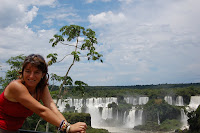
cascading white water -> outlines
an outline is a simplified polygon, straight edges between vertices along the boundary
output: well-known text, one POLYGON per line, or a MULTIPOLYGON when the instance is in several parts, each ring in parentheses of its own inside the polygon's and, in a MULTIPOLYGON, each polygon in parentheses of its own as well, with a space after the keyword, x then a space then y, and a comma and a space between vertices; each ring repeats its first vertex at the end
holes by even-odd
POLYGON ((188 128, 189 126, 188 125, 188 121, 187 123, 188 118, 184 111, 184 109, 181 109, 181 119, 182 125, 182 129, 188 128))
MULTIPOLYGON (((98 98, 78 99, 73 99, 71 98, 65 99, 62 103, 60 99, 58 102, 59 109, 62 113, 65 109, 65 105, 69 103, 70 107, 75 106, 75 110, 79 112, 83 111, 81 109, 84 105, 86 108, 86 113, 90 113, 91 117, 91 121, 92 127, 97 128, 106 126, 105 120, 111 119, 116 120, 122 121, 122 126, 126 128, 133 128, 134 126, 141 125, 142 123, 142 116, 143 110, 141 109, 139 110, 135 108, 135 105, 142 105, 146 104, 149 100, 149 98, 147 97, 126 97, 124 98, 126 102, 133 105, 132 109, 128 112, 123 112, 124 114, 119 113, 117 109, 116 113, 113 117, 113 110, 112 108, 108 108, 108 104, 115 102, 117 105, 117 98, 113 97, 108 97, 110 98, 98 98)), ((195 110, 200 104, 200 96, 192 96, 190 102, 189 107, 194 109, 195 110)), ((183 127, 187 127, 187 119, 188 119, 183 110, 181 110, 181 122, 183 123, 183 127)), ((182 96, 178 96, 176 99, 175 104, 177 106, 184 106, 183 100, 182 96)), ((173 103, 172 96, 167 96, 163 99, 169 104, 172 105, 173 103)), ((158 124, 159 122, 159 113, 158 115, 158 124)))
MULTIPOLYGON (((65 105, 69 103, 70 107, 75 106, 75 110, 79 112, 80 114, 81 110, 85 103, 86 109, 86 113, 90 113, 91 117, 91 123, 92 127, 96 127, 97 128, 103 126, 101 125, 105 126, 105 124, 103 120, 112 119, 120 120, 119 119, 118 109, 115 116, 115 118, 113 118, 113 112, 112 108, 108 108, 108 104, 115 102, 117 105, 117 98, 111 97, 107 98, 89 98, 84 100, 82 99, 73 99, 71 98, 65 99, 62 103, 60 99, 58 102, 59 109, 62 113, 65 109, 65 105), (100 107, 101 109, 103 111, 100 111, 100 107)), ((141 125, 142 123, 142 116, 143 110, 136 110, 134 106, 129 112, 124 112, 123 118, 123 122, 122 126, 129 127, 127 128, 132 128, 137 125, 141 125)), ((147 97, 138 97, 137 100, 137 104, 136 102, 132 102, 132 104, 141 105, 145 104, 148 102, 149 98, 147 97)), ((137 98, 133 98, 131 99, 135 99, 137 98)))
POLYGON ((149 101, 149 97, 139 97, 139 105, 143 105, 147 103, 149 101))
POLYGON ((168 104, 172 105, 173 104, 172 100, 172 96, 165 96, 164 99, 168 104))
POLYGON ((146 104, 149 100, 149 97, 126 97, 124 98, 127 103, 129 104, 138 105, 142 105, 146 104))
POLYGON ((158 125, 160 125, 160 121, 159 112, 157 112, 158 121, 158 125))
POLYGON ((113 117, 112 112, 112 108, 109 108, 105 107, 104 109, 103 107, 102 114, 102 119, 106 120, 107 119, 112 119, 113 117))
POLYGON ((135 113, 136 111, 134 106, 129 112, 128 116, 127 117, 126 116, 124 120, 125 122, 125 126, 129 128, 133 128, 135 125, 135 113))
POLYGON ((178 106, 184 106, 183 97, 181 96, 177 96, 176 99, 175 105, 178 106))
POLYGON ((200 104, 200 96, 191 96, 190 102, 188 106, 189 106, 190 110, 196 110, 200 104))
POLYGON ((126 102, 126 103, 136 105, 140 104, 139 103, 139 98, 137 97, 126 97, 124 98, 126 102))
POLYGON ((123 117, 123 124, 127 123, 126 122, 126 118, 127 120, 126 116, 127 112, 125 110, 123 117))
POLYGON ((143 121, 142 117, 143 113, 143 109, 139 109, 141 110, 136 110, 136 114, 135 117, 136 115, 135 120, 135 126, 144 124, 141 122, 143 121))

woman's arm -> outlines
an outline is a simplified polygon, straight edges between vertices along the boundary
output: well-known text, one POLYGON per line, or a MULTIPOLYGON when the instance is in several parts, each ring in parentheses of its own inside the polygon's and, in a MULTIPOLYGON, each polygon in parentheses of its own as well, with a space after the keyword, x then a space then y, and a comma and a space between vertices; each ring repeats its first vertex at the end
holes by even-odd
MULTIPOLYGON (((51 112, 54 112, 57 116, 59 118, 63 120, 67 121, 62 114, 58 109, 51 96, 49 91, 48 87, 45 87, 42 97, 43 104, 47 107, 53 111, 51 112)), ((83 132, 80 133, 85 133, 85 131, 87 127, 88 126, 84 123, 82 122, 78 122, 74 124, 72 126, 71 124, 70 131, 71 132, 76 131, 78 130, 83 132)))
MULTIPOLYGON (((5 97, 9 100, 16 102, 18 102, 35 113, 41 117, 46 121, 58 127, 59 127, 62 120, 65 120, 64 116, 60 113, 57 113, 58 110, 54 103, 53 105, 52 102, 48 102, 47 103, 48 99, 45 100, 45 105, 46 103, 47 107, 42 105, 42 104, 37 101, 36 99, 31 96, 28 90, 22 83, 17 81, 14 81, 10 83, 5 90, 5 97), (51 110, 52 107, 54 111, 51 110), (49 105, 50 108, 48 108, 49 105)), ((86 129, 86 124, 82 122, 78 122, 70 126, 70 132, 79 132, 84 133, 86 129)), ((48 91, 48 93, 46 92, 46 98, 49 97, 50 93, 48 91)), ((44 91, 47 91, 49 89, 47 88, 45 89, 48 89, 44 91)), ((53 99, 51 98, 49 99, 51 99, 50 101, 53 99)))
POLYGON ((5 97, 9 99, 14 99, 12 100, 18 102, 35 113, 41 117, 45 120, 54 125, 58 127, 59 127, 60 124, 62 120, 61 118, 57 117, 57 115, 48 108, 44 106, 40 103, 34 98, 31 96, 27 88, 21 83, 17 81, 14 81, 10 83, 5 90, 5 97))
POLYGON ((53 100, 50 94, 48 87, 45 87, 42 97, 41 97, 43 104, 56 114, 57 116, 58 117, 63 120, 66 120, 64 116, 61 114, 53 100))

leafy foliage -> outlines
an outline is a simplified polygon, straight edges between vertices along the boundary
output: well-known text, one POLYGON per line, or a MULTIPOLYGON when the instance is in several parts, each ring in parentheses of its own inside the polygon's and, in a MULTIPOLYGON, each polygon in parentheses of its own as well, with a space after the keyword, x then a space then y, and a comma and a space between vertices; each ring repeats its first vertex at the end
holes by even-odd
POLYGON ((151 99, 144 107, 143 113, 145 121, 144 125, 140 125, 133 128, 140 130, 146 130, 163 131, 169 131, 177 129, 181 127, 181 123, 179 120, 181 113, 180 115, 180 110, 178 107, 167 104, 164 100, 160 99, 151 99))
MULTIPOLYGON (((54 63, 60 62, 66 58, 68 56, 72 56, 72 60, 73 59, 71 64, 67 70, 65 75, 63 76, 61 85, 59 87, 59 92, 58 92, 56 104, 57 104, 58 100, 58 99, 62 98, 64 93, 69 87, 73 85, 72 79, 69 75, 69 73, 71 69, 75 62, 79 62, 82 56, 83 57, 87 57, 88 60, 94 60, 92 61, 99 60, 102 62, 104 61, 101 59, 103 55, 98 53, 96 50, 95 46, 98 42, 97 43, 97 38, 95 37, 95 33, 94 31, 90 29, 86 29, 83 27, 77 25, 73 25, 67 26, 68 25, 64 26, 60 29, 60 36, 59 34, 55 34, 53 38, 49 41, 52 45, 52 47, 56 47, 58 44, 62 44, 62 45, 74 47, 73 51, 70 54, 68 53, 64 56, 62 60, 58 61, 57 60, 58 53, 52 53, 47 56, 47 58, 50 58, 50 60, 47 64, 51 65, 54 63), (72 43, 75 42, 75 44, 72 43)), ((81 92, 82 96, 84 95, 85 87, 87 84, 82 81, 76 81, 74 82, 75 86, 75 90, 74 88, 73 91, 77 91, 81 92)), ((55 77, 53 80, 57 80, 55 77)))
POLYGON ((21 71, 23 62, 26 56, 22 55, 19 55, 15 57, 11 57, 8 61, 5 62, 8 63, 10 65, 10 69, 8 71, 7 69, 6 75, 4 79, 1 77, 0 79, 0 83, 4 89, 12 80, 13 80, 17 79, 19 76, 19 72, 21 71))
POLYGON ((169 119, 165 120, 162 124, 161 122, 161 126, 160 124, 159 126, 157 122, 148 121, 143 125, 139 125, 134 127, 135 130, 148 131, 156 131, 154 132, 161 131, 165 131, 163 132, 169 131, 173 131, 180 128, 181 124, 180 121, 174 119, 172 120, 167 120, 169 119))
MULTIPOLYGON (((90 60, 99 60, 102 62, 104 61, 100 58, 104 55, 98 53, 94 45, 98 43, 97 40, 98 39, 94 36, 96 35, 94 31, 90 29, 86 29, 83 27, 76 25, 72 25, 68 26, 63 26, 60 30, 61 35, 56 34, 49 42, 52 43, 52 47, 54 47, 60 43, 67 46, 73 46, 75 47, 74 51, 71 52, 72 57, 73 55, 74 61, 80 61, 80 57, 87 57, 89 61, 90 60), (69 44, 63 42, 67 42, 74 41, 72 40, 76 41, 76 45, 69 44), (80 51, 84 51, 86 50, 88 51, 86 55, 81 55, 82 52, 80 51), (82 41, 80 37, 85 37, 83 41, 82 41), (67 37, 66 39, 65 41, 65 37, 67 37)), ((51 63, 49 64, 55 63, 57 59, 57 57, 55 57, 59 54, 53 53, 55 54, 50 54, 46 57, 49 58, 51 58, 51 63)), ((68 54, 64 57, 65 58, 68 54)))
POLYGON ((152 99, 151 101, 150 99, 148 103, 144 105, 144 110, 145 120, 148 121, 153 121, 157 122, 158 120, 158 114, 161 124, 164 120, 169 119, 176 119, 180 118, 180 109, 178 107, 170 105, 163 100, 161 99, 152 99))
POLYGON ((78 113, 67 112, 63 113, 63 114, 65 118, 66 118, 69 123, 73 124, 77 122, 84 122, 89 126, 91 126, 91 118, 90 114, 84 113, 78 113))
POLYGON ((200 106, 199 106, 196 111, 189 112, 188 115, 189 118, 188 121, 189 126, 190 124, 189 131, 193 133, 197 133, 198 132, 199 133, 200 131, 200 106))

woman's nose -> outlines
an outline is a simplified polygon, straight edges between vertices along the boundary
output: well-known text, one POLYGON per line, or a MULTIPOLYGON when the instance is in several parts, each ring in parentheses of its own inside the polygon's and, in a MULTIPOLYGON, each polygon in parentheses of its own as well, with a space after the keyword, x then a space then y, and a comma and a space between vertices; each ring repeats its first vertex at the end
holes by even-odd
POLYGON ((31 72, 30 75, 31 78, 35 77, 34 76, 34 72, 31 72))

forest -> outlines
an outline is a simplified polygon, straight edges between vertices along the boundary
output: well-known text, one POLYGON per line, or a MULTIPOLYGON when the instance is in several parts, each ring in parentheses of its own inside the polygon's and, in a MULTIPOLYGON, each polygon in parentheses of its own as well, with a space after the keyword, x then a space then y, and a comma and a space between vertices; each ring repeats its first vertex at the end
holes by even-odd
MULTIPOLYGON (((115 97, 138 96, 146 96, 150 98, 151 99, 155 99, 162 98, 162 100, 165 96, 169 95, 173 97, 179 96, 179 95, 184 97, 184 103, 189 104, 191 96, 200 95, 200 83, 187 83, 183 84, 168 84, 148 85, 143 85, 123 86, 86 86, 84 89, 84 94, 80 91, 76 90, 76 88, 74 87, 68 87, 68 91, 65 96, 66 97, 77 97, 81 98, 96 97, 115 97)), ((58 92, 58 86, 54 86, 51 93, 54 98, 58 92)))

